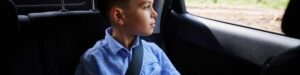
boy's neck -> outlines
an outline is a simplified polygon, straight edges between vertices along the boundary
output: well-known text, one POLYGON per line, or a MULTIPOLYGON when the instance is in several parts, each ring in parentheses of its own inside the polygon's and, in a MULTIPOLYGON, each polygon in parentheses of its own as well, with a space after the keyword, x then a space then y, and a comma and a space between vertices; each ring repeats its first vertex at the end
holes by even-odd
POLYGON ((114 38, 121 44, 129 50, 130 50, 130 48, 132 45, 133 40, 135 37, 135 35, 130 34, 125 30, 120 28, 114 27, 112 27, 112 37, 114 38))

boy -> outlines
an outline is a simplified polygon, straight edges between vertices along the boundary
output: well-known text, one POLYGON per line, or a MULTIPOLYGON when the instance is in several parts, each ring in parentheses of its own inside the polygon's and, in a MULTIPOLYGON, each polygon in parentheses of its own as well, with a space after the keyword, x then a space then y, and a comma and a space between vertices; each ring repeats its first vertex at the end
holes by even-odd
POLYGON ((106 17, 109 21, 112 26, 106 29, 106 34, 104 39, 97 42, 94 46, 84 53, 81 59, 76 71, 75 75, 125 75, 133 56, 132 57, 132 52, 140 45, 142 45, 143 55, 142 60, 141 71, 138 73, 141 75, 179 75, 179 72, 175 68, 166 55, 156 44, 148 42, 141 40, 139 36, 147 36, 152 34, 155 23, 155 18, 157 14, 153 8, 153 0, 105 0, 101 10, 106 11, 105 13, 106 17))

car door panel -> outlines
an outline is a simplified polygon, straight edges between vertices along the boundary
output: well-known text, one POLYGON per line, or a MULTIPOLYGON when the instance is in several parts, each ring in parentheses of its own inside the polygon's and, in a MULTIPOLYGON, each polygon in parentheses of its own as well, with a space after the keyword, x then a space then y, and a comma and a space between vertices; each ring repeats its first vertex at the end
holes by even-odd
POLYGON ((178 67, 180 72, 184 74, 193 74, 216 75, 220 74, 225 75, 258 75, 260 72, 264 63, 272 57, 277 55, 285 51, 296 47, 300 45, 299 39, 290 38, 285 36, 267 32, 249 28, 235 25, 228 23, 207 19, 196 16, 186 13, 176 12, 176 10, 171 12, 167 21, 162 28, 163 33, 166 38, 166 46, 167 52, 170 56, 176 67, 178 67))

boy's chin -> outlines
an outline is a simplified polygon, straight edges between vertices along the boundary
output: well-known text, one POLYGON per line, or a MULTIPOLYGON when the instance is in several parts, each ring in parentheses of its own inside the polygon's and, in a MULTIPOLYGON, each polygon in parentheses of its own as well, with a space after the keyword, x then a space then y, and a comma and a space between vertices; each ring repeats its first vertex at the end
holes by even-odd
POLYGON ((149 36, 153 34, 153 31, 148 31, 150 32, 146 32, 139 35, 141 36, 149 36))

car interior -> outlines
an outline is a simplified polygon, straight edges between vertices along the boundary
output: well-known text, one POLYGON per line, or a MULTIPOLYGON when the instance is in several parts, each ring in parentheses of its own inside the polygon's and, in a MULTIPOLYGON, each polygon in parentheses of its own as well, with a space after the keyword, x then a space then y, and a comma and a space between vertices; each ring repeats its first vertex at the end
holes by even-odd
MULTIPOLYGON (((183 75, 299 75, 300 61, 298 60, 300 57, 300 33, 297 21, 299 10, 299 0, 291 0, 285 12, 282 22, 282 29, 285 35, 270 32, 221 21, 194 15, 187 12, 184 0, 154 0, 154 7, 158 14, 156 21, 156 25, 154 32, 151 36, 143 36, 142 38, 150 42, 154 42, 162 48, 178 71, 183 75)), ((63 4, 53 5, 40 5, 35 6, 25 5, 17 5, 22 1, 12 0, 0 0, 0 8, 2 8, 1 16, 3 19, 0 26, 1 34, 1 42, 3 51, 9 51, 4 53, 3 58, 8 61, 6 71, 7 75, 74 75, 80 57, 86 50, 94 45, 96 41, 104 38, 106 28, 110 26, 101 11, 98 10, 99 6, 98 0, 74 0, 79 2, 72 4, 67 4, 73 0, 69 0, 65 4, 64 0, 56 2, 63 4)), ((30 3, 35 4, 34 2, 27 1, 30 3)))

